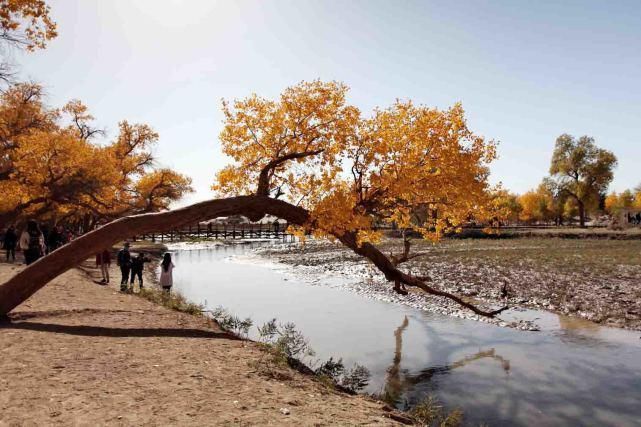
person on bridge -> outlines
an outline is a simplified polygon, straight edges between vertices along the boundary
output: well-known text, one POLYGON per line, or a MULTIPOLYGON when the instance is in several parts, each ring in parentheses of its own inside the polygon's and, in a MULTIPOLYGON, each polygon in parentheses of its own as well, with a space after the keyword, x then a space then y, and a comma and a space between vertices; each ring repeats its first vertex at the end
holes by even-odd
POLYGON ((126 291, 129 279, 129 275, 131 267, 131 255, 129 251, 130 246, 129 242, 125 242, 123 247, 118 253, 117 259, 117 263, 120 268, 121 272, 121 279, 120 288, 122 292, 126 291))

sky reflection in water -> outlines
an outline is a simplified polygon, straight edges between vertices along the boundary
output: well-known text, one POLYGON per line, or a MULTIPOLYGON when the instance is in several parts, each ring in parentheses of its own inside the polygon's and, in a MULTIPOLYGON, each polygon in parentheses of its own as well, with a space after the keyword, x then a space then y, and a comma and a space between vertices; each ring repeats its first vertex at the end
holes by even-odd
POLYGON ((310 341, 320 360, 341 356, 348 367, 357 362, 371 369, 372 377, 368 392, 382 393, 402 408, 410 407, 429 394, 434 394, 450 408, 462 407, 467 424, 476 425, 483 421, 491 425, 601 425, 624 426, 641 425, 641 333, 599 327, 589 323, 538 312, 517 313, 522 316, 539 317, 543 332, 524 332, 428 313, 359 296, 334 285, 311 285, 291 275, 260 265, 233 262, 229 257, 246 253, 253 245, 232 245, 207 249, 175 252, 175 287, 192 301, 206 304, 210 308, 221 306, 242 317, 250 316, 257 326, 275 317, 284 322, 294 322, 310 341))

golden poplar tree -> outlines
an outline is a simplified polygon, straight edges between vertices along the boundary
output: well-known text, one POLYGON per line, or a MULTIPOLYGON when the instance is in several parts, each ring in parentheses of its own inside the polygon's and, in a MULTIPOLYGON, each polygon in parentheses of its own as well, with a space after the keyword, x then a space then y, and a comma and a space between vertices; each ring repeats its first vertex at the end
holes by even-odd
MULTIPOLYGON (((437 240, 447 233, 456 232, 469 221, 501 220, 505 210, 497 200, 497 192, 488 184, 489 164, 496 156, 495 144, 472 132, 467 125, 463 109, 459 103, 444 110, 414 104, 410 101, 399 101, 365 115, 346 101, 347 87, 339 82, 311 81, 298 84, 285 90, 277 100, 255 96, 223 103, 225 122, 220 137, 224 153, 231 158, 231 163, 219 172, 213 187, 220 198, 165 213, 132 216, 118 220, 79 238, 38 261, 0 286, 0 314, 6 313, 54 277, 101 248, 132 235, 167 229, 219 216, 240 215, 257 220, 268 214, 285 219, 300 232, 335 239, 372 262, 399 293, 407 293, 405 286, 414 287, 433 295, 450 299, 480 315, 493 317, 507 308, 481 308, 431 283, 431 278, 413 275, 403 270, 402 264, 420 254, 411 254, 411 239, 418 237, 437 240), (381 237, 380 225, 394 225, 403 231, 403 251, 387 256, 376 246, 381 237)), ((166 206, 148 199, 176 196, 180 192, 164 190, 162 185, 173 176, 162 171, 139 177, 152 160, 147 147, 158 137, 150 128, 121 122, 119 137, 103 151, 117 165, 114 174, 117 187, 92 201, 99 206, 118 211, 120 205, 128 206, 132 204, 120 188, 134 188, 149 198, 137 197, 139 210, 166 206)))
POLYGON ((83 222, 86 232, 98 221, 103 222, 130 214, 163 210, 191 190, 189 178, 169 169, 156 167, 150 149, 157 143, 158 135, 148 125, 120 122, 118 137, 112 143, 96 144, 95 138, 104 134, 102 130, 94 128, 87 107, 77 100, 71 101, 60 109, 49 108, 44 103, 41 86, 32 83, 13 85, 0 96, 0 191, 4 195, 0 201, 0 224, 30 218, 34 218, 56 222, 83 222))

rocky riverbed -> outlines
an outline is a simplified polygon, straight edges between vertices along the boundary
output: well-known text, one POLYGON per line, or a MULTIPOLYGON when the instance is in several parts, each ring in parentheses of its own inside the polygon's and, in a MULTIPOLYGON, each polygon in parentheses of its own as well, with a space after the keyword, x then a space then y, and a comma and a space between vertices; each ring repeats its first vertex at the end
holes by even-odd
MULTIPOLYGON (((487 308, 496 308, 506 303, 513 308, 495 320, 479 316, 447 299, 434 297, 413 288, 406 297, 393 292, 392 287, 371 263, 338 244, 320 241, 263 247, 256 250, 255 254, 264 260, 293 268, 291 273, 312 283, 326 282, 333 277, 338 284, 364 296, 410 306, 424 310, 526 330, 538 330, 536 323, 519 316, 519 311, 525 309, 542 309, 565 315, 578 317, 609 326, 641 330, 641 242, 592 240, 579 242, 560 239, 533 239, 481 240, 468 239, 442 242, 437 245, 421 242, 415 245, 415 250, 425 255, 403 265, 407 272, 419 275, 427 275, 433 278, 432 286, 463 296, 487 308), (505 283, 509 289, 507 300, 500 298, 500 291, 505 283)), ((390 239, 380 245, 386 253, 398 250, 399 242, 390 239)))

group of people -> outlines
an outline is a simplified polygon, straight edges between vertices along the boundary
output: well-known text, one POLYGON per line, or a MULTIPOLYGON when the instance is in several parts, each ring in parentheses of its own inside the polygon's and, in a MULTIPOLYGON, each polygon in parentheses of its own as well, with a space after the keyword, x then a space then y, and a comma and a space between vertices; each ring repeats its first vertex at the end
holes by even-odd
POLYGON ((67 234, 64 228, 60 225, 53 228, 50 233, 46 228, 44 233, 41 226, 34 220, 29 220, 19 237, 16 229, 12 224, 7 228, 3 236, 3 247, 6 252, 6 258, 7 262, 15 262, 16 258, 16 250, 22 250, 26 264, 29 265, 48 253, 62 246, 68 242, 67 234))
MULTIPOLYGON (((121 277, 120 288, 122 292, 133 291, 136 278, 138 279, 140 289, 144 288, 143 278, 144 264, 151 261, 144 252, 140 251, 134 256, 130 251, 130 246, 129 242, 125 242, 122 249, 118 252, 116 261, 121 273, 121 277)), ((173 273, 174 265, 171 259, 171 253, 165 253, 161 266, 160 285, 165 292, 170 292, 173 284, 173 273)), ((96 254, 96 265, 101 268, 102 278, 102 283, 109 283, 109 268, 111 264, 111 255, 108 249, 96 254)))
MULTIPOLYGON (((16 256, 16 250, 21 250, 24 255, 25 262, 28 266, 45 255, 68 243, 69 239, 65 230, 62 226, 58 226, 48 233, 44 233, 37 221, 29 220, 20 236, 13 225, 9 226, 2 237, 3 247, 6 251, 6 262, 15 262, 16 256)), ((120 285, 121 291, 133 290, 136 277, 142 290, 144 286, 143 279, 144 264, 151 261, 144 252, 140 251, 135 256, 131 254, 129 242, 125 242, 123 248, 117 253, 117 264, 121 272, 121 280, 120 285)), ((161 266, 160 285, 166 292, 170 292, 173 284, 173 273, 174 266, 170 253, 165 253, 161 266)), ((101 283, 109 283, 110 279, 109 270, 111 263, 111 252, 107 249, 96 254, 96 266, 100 267, 102 278, 101 283)))

